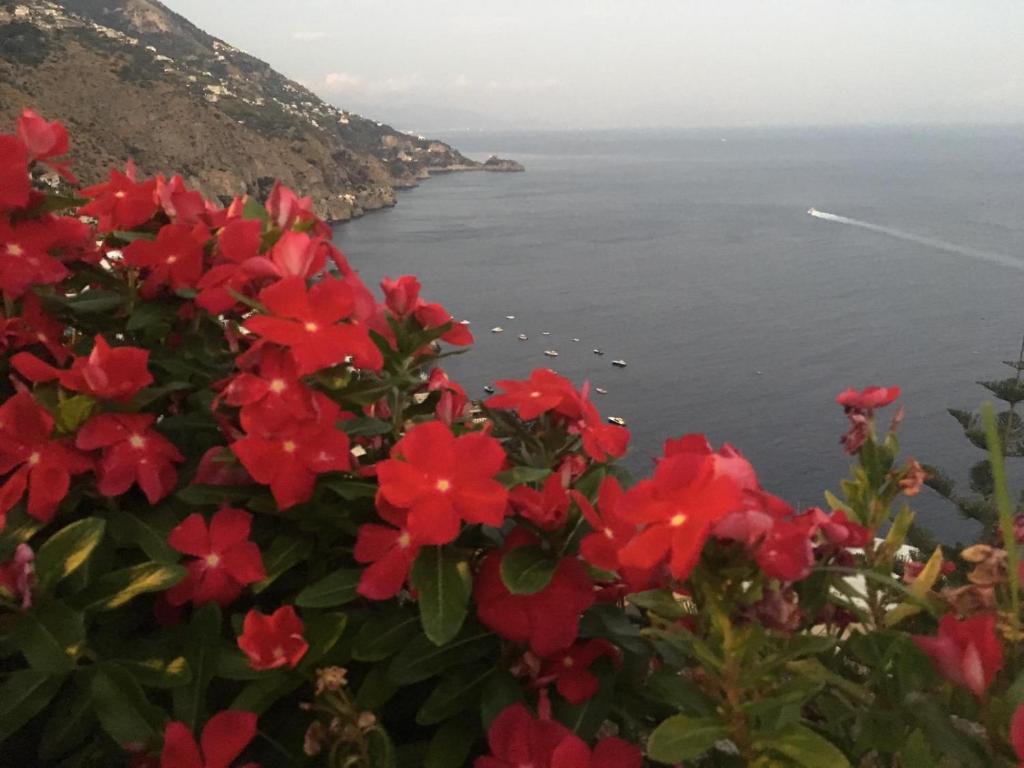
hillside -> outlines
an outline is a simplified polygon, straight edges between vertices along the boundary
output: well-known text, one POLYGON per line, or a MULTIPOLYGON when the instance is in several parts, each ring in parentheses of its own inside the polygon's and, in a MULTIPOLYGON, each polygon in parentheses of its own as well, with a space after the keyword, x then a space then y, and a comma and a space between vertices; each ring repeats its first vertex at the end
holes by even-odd
POLYGON ((108 168, 130 157, 147 173, 177 171, 208 195, 226 198, 242 193, 264 195, 275 178, 313 198, 318 214, 332 220, 346 220, 395 203, 395 190, 413 186, 433 172, 460 170, 523 170, 517 163, 495 159, 479 164, 445 143, 397 131, 389 126, 331 106, 299 84, 284 77, 263 62, 206 33, 155 0, 0 0, 0 121, 7 125, 25 105, 66 123, 75 135, 75 170, 85 183, 98 180, 108 168))

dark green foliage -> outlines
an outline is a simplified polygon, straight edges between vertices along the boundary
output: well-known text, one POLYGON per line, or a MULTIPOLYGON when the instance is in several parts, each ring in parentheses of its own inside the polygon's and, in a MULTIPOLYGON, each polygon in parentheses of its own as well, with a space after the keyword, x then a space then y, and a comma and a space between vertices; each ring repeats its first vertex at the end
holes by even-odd
POLYGON ((32 67, 37 66, 45 60, 51 51, 50 37, 45 32, 34 25, 26 22, 16 21, 0 26, 0 57, 14 64, 32 67))

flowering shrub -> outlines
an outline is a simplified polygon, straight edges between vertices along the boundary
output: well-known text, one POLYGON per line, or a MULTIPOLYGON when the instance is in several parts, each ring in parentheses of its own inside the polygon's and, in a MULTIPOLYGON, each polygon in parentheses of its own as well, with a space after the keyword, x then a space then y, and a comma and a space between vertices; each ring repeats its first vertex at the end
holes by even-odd
POLYGON ((26 110, 12 135, 0 135, 0 342, 5 376, 0 399, 0 763, 64 766, 475 766, 479 768, 639 768, 644 765, 839 766, 1024 765, 1018 557, 997 439, 989 442, 1003 525, 1001 542, 970 547, 958 567, 938 549, 918 563, 899 559, 925 472, 914 461, 897 464, 897 416, 883 432, 875 414, 899 398, 898 388, 849 389, 838 397, 849 424, 841 443, 856 462, 828 509, 796 510, 761 486, 752 465, 730 445, 715 449, 699 434, 668 440, 651 476, 632 484, 615 462, 627 450, 628 432, 603 421, 583 389, 548 369, 498 383, 501 392, 475 405, 438 364, 473 337, 441 305, 426 302, 415 277, 384 280, 382 302, 359 279, 302 198, 279 185, 263 205, 243 197, 219 208, 174 178, 139 179, 132 167, 66 196, 32 187, 31 178, 53 172, 72 185, 65 128, 26 110))

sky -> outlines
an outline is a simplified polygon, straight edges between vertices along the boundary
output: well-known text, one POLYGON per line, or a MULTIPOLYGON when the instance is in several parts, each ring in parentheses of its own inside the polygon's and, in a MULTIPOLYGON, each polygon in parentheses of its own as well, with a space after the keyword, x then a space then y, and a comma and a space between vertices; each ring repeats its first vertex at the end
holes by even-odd
POLYGON ((1024 123, 1024 1, 1014 0, 428 0, 162 0, 208 32, 264 60, 334 104, 409 129, 553 129, 729 126, 1024 123))

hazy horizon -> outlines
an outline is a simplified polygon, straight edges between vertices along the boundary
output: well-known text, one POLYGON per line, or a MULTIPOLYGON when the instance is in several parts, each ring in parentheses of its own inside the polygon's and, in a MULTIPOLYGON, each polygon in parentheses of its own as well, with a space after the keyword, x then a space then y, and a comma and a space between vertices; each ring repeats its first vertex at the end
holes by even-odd
POLYGON ((1024 4, 1003 0, 984 3, 865 0, 856 4, 738 0, 716 3, 603 0, 565 0, 559 4, 524 0, 513 9, 493 1, 447 0, 435 4, 398 0, 385 5, 357 0, 342 8, 328 0, 296 0, 282 16, 277 0, 165 0, 166 4, 204 30, 260 58, 338 106, 411 130, 697 128, 816 126, 1024 124, 1024 64, 1018 42, 1024 35, 1024 4))

